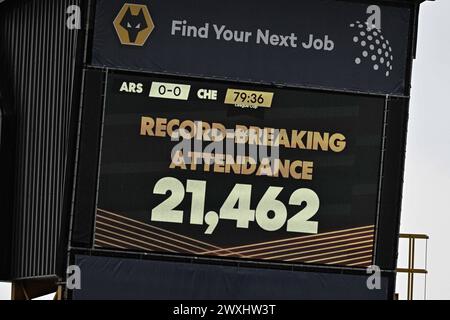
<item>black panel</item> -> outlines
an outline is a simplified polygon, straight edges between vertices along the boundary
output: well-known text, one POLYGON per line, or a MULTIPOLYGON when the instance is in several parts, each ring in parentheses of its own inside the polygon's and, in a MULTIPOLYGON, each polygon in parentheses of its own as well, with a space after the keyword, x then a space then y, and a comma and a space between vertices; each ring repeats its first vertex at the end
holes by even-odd
POLYGON ((135 1, 147 8, 155 27, 149 27, 150 20, 139 21, 124 14, 128 1, 97 0, 92 62, 96 66, 174 74, 255 82, 273 83, 312 88, 404 95, 409 95, 409 56, 412 39, 412 4, 396 5, 380 2, 382 25, 381 30, 366 30, 364 23, 369 16, 366 12, 369 4, 356 1, 316 0, 308 1, 230 1, 214 2, 202 0, 188 2, 181 0, 135 1), (124 21, 141 28, 136 41, 130 39, 126 29, 119 24, 124 21), (223 26, 232 33, 237 31, 237 37, 231 40, 218 31, 223 26), (277 40, 271 43, 266 38, 266 31, 277 40), (195 30, 188 34, 188 26, 195 30), (283 44, 280 35, 287 39, 283 44), (116 29, 113 24, 116 18, 116 29))
POLYGON ((85 70, 84 93, 82 111, 82 125, 80 134, 79 149, 79 155, 77 169, 77 179, 73 223, 73 227, 72 244, 78 246, 89 247, 92 241, 92 237, 94 210, 96 199, 96 186, 98 167, 98 153, 100 142, 103 97, 104 83, 104 72, 95 70, 85 70))
MULTIPOLYGON (((379 223, 376 227, 376 264, 386 271, 395 269, 406 129, 408 100, 391 98, 387 104, 382 97, 359 96, 292 89, 278 89, 267 86, 256 86, 215 81, 203 82, 198 80, 173 77, 146 77, 120 73, 109 76, 105 107, 105 124, 102 143, 98 205, 99 235, 94 245, 138 251, 174 252, 174 246, 184 236, 223 248, 285 239, 298 235, 258 231, 254 227, 240 232, 231 222, 222 221, 214 235, 204 235, 204 227, 188 226, 189 199, 181 206, 186 211, 183 225, 151 222, 150 213, 165 197, 151 196, 157 180, 167 176, 182 179, 198 179, 207 181, 209 193, 206 203, 206 210, 217 210, 235 183, 253 184, 252 209, 264 193, 268 185, 280 185, 290 190, 290 186, 311 188, 319 194, 322 206, 316 218, 319 222, 319 233, 340 231, 379 223), (198 171, 168 169, 171 148, 177 143, 154 137, 139 136, 141 116, 223 123, 228 129, 237 124, 282 128, 292 128, 345 133, 347 137, 347 149, 340 155, 309 151, 281 150, 281 158, 315 160, 315 176, 312 182, 263 177, 215 174, 198 171), (249 111, 222 104, 228 87, 275 92, 274 105, 270 109, 249 111), (189 101, 148 98, 152 81, 168 82, 192 85, 189 101), (218 101, 197 100, 196 94, 199 88, 218 89, 218 101), (141 83, 142 93, 119 92, 123 83, 141 83), (161 239, 152 237, 151 230, 142 231, 157 226, 162 233, 161 239), (162 246, 158 242, 163 238, 170 243, 162 246), (378 166, 382 159, 383 167, 378 166), (380 169, 383 177, 380 181, 380 169)), ((93 194, 96 190, 97 158, 100 149, 99 138, 102 100, 99 94, 103 88, 99 80, 102 76, 100 71, 87 71, 85 101, 89 111, 83 115, 80 151, 79 182, 75 211, 74 245, 89 247, 93 244, 92 234, 96 200, 93 194)), ((370 248, 348 252, 359 258, 370 248)), ((371 261, 359 264, 355 259, 345 262, 354 266, 367 266, 371 261)), ((329 256, 330 260, 314 262, 324 264, 340 260, 329 256)), ((270 257, 266 255, 252 255, 252 260, 270 257)), ((178 248, 175 252, 192 253, 178 248)), ((281 197, 286 205, 289 199, 281 197)), ((363 233, 352 237, 367 236, 363 233)))
MULTIPOLYGON (((3 65, 0 74, 2 80, 7 86, 1 87, 8 96, 8 105, 15 119, 6 121, 14 123, 16 139, 13 165, 7 165, 8 173, 13 173, 15 184, 8 183, 9 191, 13 190, 13 194, 8 197, 14 200, 13 227, 8 230, 12 233, 13 246, 11 262, 13 266, 12 278, 24 278, 52 276, 56 273, 55 263, 59 245, 61 226, 68 143, 69 116, 72 108, 74 64, 78 30, 66 28, 67 8, 71 5, 79 5, 81 0, 52 0, 42 1, 20 0, 3 3, 0 12, 0 60, 3 65)), ((5 177, 2 171, 1 180, 5 177)), ((8 212, 1 210, 1 214, 8 212)))
MULTIPOLYGON (((64 198, 62 210, 63 214, 61 225, 61 231, 57 255, 56 268, 58 277, 64 278, 66 274, 67 256, 67 249, 69 245, 69 241, 71 225, 72 201, 74 194, 74 184, 76 178, 74 174, 76 167, 78 138, 79 132, 79 124, 81 110, 80 105, 80 101, 82 101, 82 94, 84 71, 83 67, 85 58, 85 45, 78 45, 76 51, 72 102, 74 106, 71 111, 68 129, 68 143, 66 173, 65 175, 66 179, 64 189, 64 198)), ((89 1, 81 1, 81 21, 86 21, 88 18, 89 1)), ((87 36, 87 32, 78 32, 77 44, 85 44, 87 36)))
MULTIPOLYGON (((202 251, 213 251, 210 255, 282 261, 348 265, 362 267, 370 265, 376 216, 384 107, 384 98, 277 88, 233 83, 192 80, 180 78, 129 76, 119 74, 108 77, 101 156, 96 237, 95 244, 102 247, 168 252, 203 254, 202 251), (284 131, 289 143, 278 148, 279 154, 274 161, 306 161, 314 163, 310 179, 299 179, 292 176, 282 177, 259 176, 254 172, 250 174, 228 173, 203 169, 203 165, 196 165, 194 169, 169 168, 172 148, 178 143, 170 141, 170 136, 161 137, 140 135, 141 117, 151 117, 155 122, 159 118, 168 122, 201 121, 205 124, 222 124, 225 128, 233 130, 238 127, 276 128, 284 131), (251 210, 255 209, 269 187, 275 186, 283 189, 277 197, 287 207, 287 217, 280 227, 270 231, 253 218, 246 226, 236 227, 236 221, 228 221, 223 217, 210 235, 206 233, 205 214, 213 209, 217 213, 236 184, 250 186, 251 210), (183 223, 172 223, 154 219, 151 213, 167 196, 154 194, 153 188, 165 179, 175 179, 183 184, 195 180, 206 184, 206 200, 200 223, 190 224, 191 196, 185 193, 184 200, 175 209, 184 211, 183 223), (308 220, 318 224, 315 231, 302 231, 301 225, 288 231, 285 222, 294 220, 302 206, 289 203, 291 194, 302 188, 317 194, 320 207, 308 220), (274 93, 273 102, 271 108, 245 109, 223 102, 230 88, 252 90, 274 93), (149 97, 150 87, 157 82, 168 82, 191 86, 187 101, 149 97), (306 135, 314 134, 344 137, 345 147, 338 151, 332 151, 332 146, 316 150, 308 147, 306 135), (217 91, 217 100, 201 100, 196 94, 202 87, 217 91), (131 83, 141 85, 140 93, 126 93, 122 86, 131 83), (295 146, 294 139, 298 132, 304 133, 299 145, 295 146), (239 246, 254 247, 253 250, 231 249, 239 246), (317 243, 313 249, 311 242, 317 243), (310 253, 314 248, 315 256, 310 253), (160 235, 154 235, 156 229, 160 235)), ((215 151, 215 153, 232 155, 232 150, 215 151)), ((209 142, 201 141, 202 148, 196 152, 202 152, 209 142)), ((236 149, 235 139, 227 139, 236 149)), ((93 213, 93 208, 86 207, 85 211, 93 213)), ((90 230, 91 224, 84 224, 85 228, 90 230)), ((81 149, 82 162, 86 155, 81 149)), ((257 166, 261 165, 261 159, 256 159, 257 166)))
POLYGON ((324 299, 387 300, 393 298, 392 284, 392 275, 386 274, 381 276, 381 289, 369 290, 367 286, 367 275, 363 273, 346 274, 329 272, 311 272, 261 269, 238 267, 182 263, 92 256, 76 255, 75 264, 81 267, 81 289, 72 291, 73 300, 100 299, 202 300, 277 300, 324 299))
POLYGON ((398 240, 400 221, 400 217, 402 194, 407 130, 409 103, 409 99, 390 99, 388 105, 385 152, 383 164, 383 175, 380 213, 378 225, 378 242, 377 249, 376 264, 385 269, 395 270, 397 262, 398 240))
POLYGON ((4 90, 0 79, 0 178, 0 266, 0 280, 9 280, 11 277, 11 272, 13 221, 14 178, 14 169, 15 134, 16 123, 12 111, 9 107, 3 94, 4 90))

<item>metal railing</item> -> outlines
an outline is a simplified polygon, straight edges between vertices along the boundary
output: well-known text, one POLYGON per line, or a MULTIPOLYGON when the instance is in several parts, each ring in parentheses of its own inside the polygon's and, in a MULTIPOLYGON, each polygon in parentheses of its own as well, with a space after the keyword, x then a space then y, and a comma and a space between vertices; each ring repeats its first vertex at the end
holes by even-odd
POLYGON ((399 237, 401 239, 408 239, 408 268, 397 268, 398 273, 407 273, 407 300, 413 300, 414 295, 414 278, 415 274, 421 274, 425 275, 424 299, 426 299, 426 278, 428 273, 427 268, 427 258, 428 244, 429 236, 422 234, 400 234, 399 237), (422 240, 426 241, 425 248, 425 268, 423 269, 415 268, 416 246, 416 240, 422 240))

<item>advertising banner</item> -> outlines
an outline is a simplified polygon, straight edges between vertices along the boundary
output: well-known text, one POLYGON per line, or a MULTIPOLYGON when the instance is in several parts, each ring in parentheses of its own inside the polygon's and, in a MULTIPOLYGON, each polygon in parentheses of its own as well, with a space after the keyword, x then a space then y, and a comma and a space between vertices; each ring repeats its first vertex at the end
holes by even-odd
POLYGON ((115 73, 108 75, 104 108, 94 240, 95 247, 132 251, 144 251, 278 262, 360 267, 370 266, 373 262, 375 237, 385 102, 385 98, 272 87, 228 82, 204 81, 175 77, 139 76, 115 73))
MULTIPOLYGON (((130 299, 137 300, 291 300, 318 299, 389 300, 393 298, 394 283, 393 279, 394 273, 381 273, 379 282, 380 288, 376 290, 370 290, 367 285, 367 274, 363 271, 350 273, 317 271, 312 272, 285 270, 262 269, 246 267, 211 265, 123 258, 85 255, 76 254, 72 262, 81 268, 81 288, 71 291, 73 300, 101 300, 105 299, 118 300, 130 299)), ((220 315, 233 312, 215 308, 212 312, 216 312, 220 315)))
POLYGON ((96 4, 91 65, 95 66, 209 78, 313 88, 322 88, 347 91, 409 96, 409 59, 411 55, 411 20, 412 11, 408 4, 370 4, 366 2, 326 0, 277 1, 259 0, 237 1, 178 0, 128 1, 97 0, 96 4))

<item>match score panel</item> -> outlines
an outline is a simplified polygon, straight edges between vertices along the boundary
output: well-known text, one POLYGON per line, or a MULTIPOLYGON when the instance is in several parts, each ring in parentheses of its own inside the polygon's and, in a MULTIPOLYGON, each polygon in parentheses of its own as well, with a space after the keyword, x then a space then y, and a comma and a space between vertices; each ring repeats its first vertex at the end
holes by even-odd
POLYGON ((237 89, 229 88, 219 94, 219 90, 210 87, 200 88, 196 88, 191 92, 192 85, 172 82, 161 82, 155 81, 150 84, 148 83, 123 81, 118 89, 120 93, 141 94, 147 94, 151 98, 156 98, 187 101, 191 97, 195 99, 216 101, 220 100, 227 104, 251 108, 265 107, 270 108, 272 104, 274 93, 272 92, 237 89))

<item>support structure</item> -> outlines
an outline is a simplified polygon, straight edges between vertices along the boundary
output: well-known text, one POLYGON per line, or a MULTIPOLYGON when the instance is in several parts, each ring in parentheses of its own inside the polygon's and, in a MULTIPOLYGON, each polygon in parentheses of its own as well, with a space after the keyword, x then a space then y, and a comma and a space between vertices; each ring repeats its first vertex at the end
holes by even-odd
POLYGON ((414 294, 414 274, 424 274, 426 278, 428 271, 426 270, 427 266, 427 252, 425 252, 425 269, 415 269, 415 248, 416 240, 423 240, 427 241, 426 246, 427 247, 429 236, 422 234, 400 234, 399 237, 401 239, 408 239, 408 268, 397 268, 397 272, 402 273, 407 273, 408 280, 407 289, 407 300, 413 300, 414 294))
POLYGON ((31 300, 51 293, 56 292, 55 300, 61 300, 56 298, 61 296, 62 289, 57 284, 57 278, 41 278, 39 279, 18 280, 12 282, 11 291, 11 300, 31 300), (60 293, 58 297, 58 292, 60 293))

